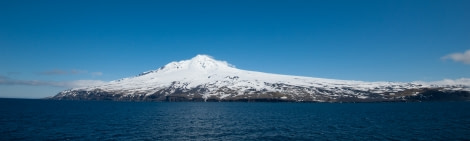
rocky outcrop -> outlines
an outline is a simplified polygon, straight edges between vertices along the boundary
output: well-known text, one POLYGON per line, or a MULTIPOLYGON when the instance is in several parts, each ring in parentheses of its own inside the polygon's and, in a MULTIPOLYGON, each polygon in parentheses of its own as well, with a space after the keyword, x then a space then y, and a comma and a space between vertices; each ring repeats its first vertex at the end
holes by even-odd
POLYGON ((151 94, 122 94, 104 91, 99 89, 90 91, 76 90, 61 93, 49 99, 58 100, 97 100, 120 101, 145 101, 168 102, 412 102, 435 101, 470 101, 470 92, 466 91, 447 91, 440 89, 427 89, 429 88, 403 91, 396 94, 380 94, 370 93, 367 98, 348 95, 349 94, 332 94, 328 95, 318 94, 295 94, 276 92, 265 92, 259 91, 249 92, 252 94, 238 95, 235 93, 231 96, 222 98, 216 96, 204 97, 204 95, 196 93, 199 91, 204 91, 199 88, 188 91, 178 90, 170 94, 165 94, 165 89, 151 94))

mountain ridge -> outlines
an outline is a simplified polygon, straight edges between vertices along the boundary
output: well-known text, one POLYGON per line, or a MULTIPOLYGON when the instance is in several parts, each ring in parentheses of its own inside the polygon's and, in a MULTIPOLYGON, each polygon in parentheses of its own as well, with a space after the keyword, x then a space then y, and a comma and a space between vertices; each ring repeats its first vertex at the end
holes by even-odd
POLYGON ((212 57, 207 55, 197 55, 191 59, 175 62, 171 62, 156 70, 144 72, 134 77, 125 78, 107 83, 103 85, 70 89, 59 93, 50 99, 63 100, 104 100, 127 101, 285 101, 308 102, 365 102, 388 101, 425 101, 436 94, 440 94, 444 93, 443 97, 459 100, 468 100, 470 96, 470 88, 466 85, 454 85, 444 86, 413 82, 406 83, 400 82, 369 82, 349 80, 341 80, 287 75, 275 74, 237 69, 234 65, 229 64, 228 62, 216 60, 212 57))

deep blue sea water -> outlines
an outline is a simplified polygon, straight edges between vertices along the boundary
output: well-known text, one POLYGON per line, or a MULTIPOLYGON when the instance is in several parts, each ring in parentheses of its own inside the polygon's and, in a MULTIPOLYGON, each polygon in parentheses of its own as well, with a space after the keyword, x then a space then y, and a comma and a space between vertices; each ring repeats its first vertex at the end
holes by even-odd
POLYGON ((470 140, 470 102, 389 103, 268 103, 245 103, 191 102, 169 103, 139 102, 83 101, 63 101, 12 99, 0 99, 0 140, 470 140))

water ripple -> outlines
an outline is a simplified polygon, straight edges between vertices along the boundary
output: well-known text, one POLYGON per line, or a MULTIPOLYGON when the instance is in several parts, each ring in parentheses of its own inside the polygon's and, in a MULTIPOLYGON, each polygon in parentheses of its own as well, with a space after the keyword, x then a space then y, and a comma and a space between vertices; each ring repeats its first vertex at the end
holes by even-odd
POLYGON ((461 102, 427 103, 377 103, 343 104, 292 103, 165 103, 74 101, 19 100, 8 99, 0 99, 0 126, 1 140, 404 140, 470 140, 470 115, 468 111, 470 103, 461 102))

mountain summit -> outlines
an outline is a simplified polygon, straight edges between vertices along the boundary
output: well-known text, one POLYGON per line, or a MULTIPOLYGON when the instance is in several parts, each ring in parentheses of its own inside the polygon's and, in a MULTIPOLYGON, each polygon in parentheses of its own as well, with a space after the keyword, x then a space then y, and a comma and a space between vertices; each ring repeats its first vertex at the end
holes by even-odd
POLYGON ((207 55, 198 55, 192 58, 193 59, 178 62, 174 62, 170 63, 159 69, 159 70, 167 72, 178 71, 184 70, 201 71, 212 71, 222 69, 220 70, 233 69, 234 67, 226 62, 222 61, 218 61, 207 55))
POLYGON ((80 88, 75 88, 61 92, 52 98, 59 100, 104 100, 127 101, 287 101, 334 102, 365 102, 388 101, 415 101, 438 100, 470 100, 470 90, 469 86, 461 85, 431 85, 423 83, 376 82, 350 81, 274 74, 252 71, 238 69, 224 61, 216 60, 207 55, 197 55, 191 59, 177 62, 172 62, 156 70, 149 71, 142 73, 135 77, 131 77, 109 82, 103 85, 80 88))

